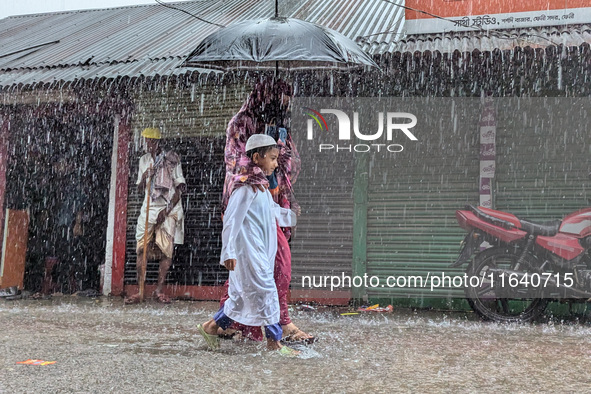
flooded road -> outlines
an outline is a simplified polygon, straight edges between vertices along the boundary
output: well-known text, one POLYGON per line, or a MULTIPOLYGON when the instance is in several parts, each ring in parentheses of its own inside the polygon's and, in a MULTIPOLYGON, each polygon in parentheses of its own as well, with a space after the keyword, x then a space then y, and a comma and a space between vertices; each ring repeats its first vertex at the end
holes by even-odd
POLYGON ((263 345, 251 342, 223 341, 221 351, 209 352, 194 327, 209 318, 218 304, 210 302, 175 302, 170 305, 148 303, 141 306, 124 306, 120 299, 101 298, 96 300, 71 297, 57 297, 51 300, 0 301, 0 392, 13 393, 36 392, 116 393, 159 392, 203 392, 211 390, 226 392, 315 392, 338 393, 363 392, 480 392, 484 391, 515 392, 591 392, 591 326, 587 323, 567 322, 549 322, 532 325, 503 325, 481 322, 473 314, 399 310, 389 314, 341 316, 342 309, 328 308, 313 312, 293 311, 293 320, 303 329, 321 338, 316 344, 303 348, 300 358, 290 359, 265 351, 263 345), (40 366, 16 364, 29 359, 56 361, 53 365, 40 366))

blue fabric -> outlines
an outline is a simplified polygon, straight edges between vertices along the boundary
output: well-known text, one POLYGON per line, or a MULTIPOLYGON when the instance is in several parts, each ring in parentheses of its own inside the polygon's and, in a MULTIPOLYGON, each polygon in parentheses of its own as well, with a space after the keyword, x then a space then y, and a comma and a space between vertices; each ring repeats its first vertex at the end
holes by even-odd
POLYGON ((233 320, 226 315, 225 315, 223 311, 223 307, 222 306, 214 316, 215 323, 224 330, 231 326, 233 322, 233 320))
POLYGON ((277 141, 279 136, 278 135, 277 127, 275 126, 267 125, 264 133, 270 136, 276 140, 274 141, 277 141))
POLYGON ((282 336, 282 329, 280 324, 277 323, 269 326, 265 326, 265 331, 267 338, 270 338, 277 341, 281 340, 282 336))
POLYGON ((265 133, 273 138, 278 142, 281 141, 285 144, 287 137, 287 132, 286 128, 267 125, 266 128, 265 133))
MULTIPOLYGON (((233 320, 226 315, 225 315, 223 311, 223 306, 216 313, 213 318, 218 326, 225 330, 230 327, 233 322, 233 320)), ((267 337, 277 341, 281 340, 283 332, 280 324, 276 322, 276 324, 265 326, 265 332, 267 337)))
POLYGON ((272 175, 266 177, 269 182, 269 188, 270 190, 275 189, 278 185, 277 177, 275 172, 273 172, 272 175))
POLYGON ((287 136, 287 130, 284 128, 279 128, 278 130, 279 140, 280 140, 284 143, 286 142, 287 136))

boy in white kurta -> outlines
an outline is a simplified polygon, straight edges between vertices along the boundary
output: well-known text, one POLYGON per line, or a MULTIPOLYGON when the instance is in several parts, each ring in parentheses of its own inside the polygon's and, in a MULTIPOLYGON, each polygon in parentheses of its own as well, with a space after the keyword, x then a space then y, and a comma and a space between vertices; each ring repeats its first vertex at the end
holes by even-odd
POLYGON ((236 176, 239 178, 229 200, 223 220, 221 264, 230 270, 228 299, 211 320, 197 328, 212 349, 220 346, 217 331, 219 327, 226 329, 235 321, 248 326, 265 326, 268 348, 281 350, 283 354, 290 353, 292 349, 284 348, 280 343, 282 332, 279 322, 280 317, 278 296, 273 274, 274 270, 275 255, 277 251, 277 223, 283 227, 295 226, 295 215, 291 210, 282 208, 274 202, 270 192, 266 189, 262 191, 252 186, 255 179, 271 175, 277 166, 278 149, 274 138, 258 134, 250 137, 246 145, 247 156, 251 157, 251 162, 243 174, 236 176))

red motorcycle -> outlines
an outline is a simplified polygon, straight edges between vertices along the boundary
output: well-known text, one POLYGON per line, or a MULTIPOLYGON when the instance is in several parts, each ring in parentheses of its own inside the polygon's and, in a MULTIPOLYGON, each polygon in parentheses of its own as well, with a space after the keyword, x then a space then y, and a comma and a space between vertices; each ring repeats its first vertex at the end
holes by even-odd
POLYGON ((464 210, 457 210, 456 215, 459 225, 468 231, 462 245, 460 255, 452 267, 468 264, 464 278, 464 288, 469 305, 483 318, 503 322, 523 322, 532 320, 541 315, 551 300, 566 299, 584 302, 591 297, 591 207, 573 213, 558 221, 539 223, 521 219, 512 214, 482 207, 467 206, 464 210))

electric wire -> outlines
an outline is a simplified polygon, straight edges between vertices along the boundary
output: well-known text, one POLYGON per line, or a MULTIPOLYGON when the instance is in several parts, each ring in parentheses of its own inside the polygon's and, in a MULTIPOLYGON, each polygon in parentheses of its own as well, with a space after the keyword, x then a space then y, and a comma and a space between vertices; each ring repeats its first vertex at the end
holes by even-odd
POLYGON ((183 12, 203 22, 220 27, 225 27, 227 26, 223 25, 213 22, 207 20, 193 14, 187 11, 177 7, 175 7, 166 3, 165 3, 161 0, 155 0, 159 5, 176 10, 183 12))

